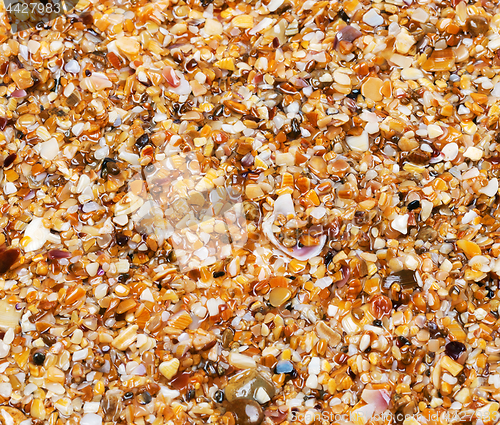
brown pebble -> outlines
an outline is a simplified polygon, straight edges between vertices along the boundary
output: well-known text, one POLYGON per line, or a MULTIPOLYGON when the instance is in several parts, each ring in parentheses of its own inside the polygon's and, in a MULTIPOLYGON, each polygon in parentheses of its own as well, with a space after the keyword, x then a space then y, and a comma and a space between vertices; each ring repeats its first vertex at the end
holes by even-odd
POLYGON ((231 412, 234 416, 236 425, 258 425, 262 423, 264 418, 263 410, 258 403, 252 400, 237 400, 237 401, 230 403, 227 410, 231 412))

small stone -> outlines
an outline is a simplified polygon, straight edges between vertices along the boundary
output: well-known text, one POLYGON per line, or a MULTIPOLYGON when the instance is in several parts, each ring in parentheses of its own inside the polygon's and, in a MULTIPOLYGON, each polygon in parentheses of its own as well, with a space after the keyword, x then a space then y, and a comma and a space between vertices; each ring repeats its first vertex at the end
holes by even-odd
POLYGON ((308 163, 308 165, 312 172, 316 175, 321 178, 327 178, 328 175, 327 170, 327 165, 324 159, 320 156, 312 156, 308 163))
POLYGON ((280 287, 276 287, 271 290, 269 298, 269 301, 273 307, 279 307, 285 303, 290 299, 292 293, 291 292, 288 288, 280 287))
POLYGON ((448 144, 443 147, 442 152, 444 156, 444 160, 447 161, 452 161, 457 157, 459 150, 458 145, 453 142, 448 144))
POLYGON ((407 54, 416 41, 414 37, 410 34, 408 32, 404 27, 396 37, 396 39, 395 46, 397 51, 401 54, 407 54))
POLYGON ((57 140, 54 138, 52 138, 47 141, 40 144, 40 153, 41 157, 47 160, 52 160, 58 155, 59 151, 59 146, 57 140))
POLYGON ((228 405, 227 410, 232 413, 234 417, 235 425, 260 425, 264 419, 264 415, 262 409, 258 403, 252 400, 238 400, 228 405))
POLYGON ((10 418, 12 420, 12 424, 15 425, 19 425, 19 424, 27 419, 25 415, 21 412, 21 410, 8 406, 0 406, 0 420, 2 424, 3 425, 8 425, 7 420, 6 422, 5 417, 6 413, 10 418))
POLYGON ((351 84, 351 80, 348 74, 347 74, 339 69, 336 69, 333 74, 333 78, 335 82, 341 85, 350 86, 351 84))
POLYGON ((407 229, 409 214, 404 214, 406 215, 399 215, 392 221, 391 225, 393 229, 403 234, 407 234, 407 229))
POLYGON ((15 71, 14 71, 11 76, 12 79, 15 83, 18 89, 23 90, 33 86, 34 84, 31 74, 27 69, 19 69, 15 71))
POLYGON ((17 261, 20 255, 20 250, 17 248, 13 248, 15 249, 10 249, 0 252, 0 275, 5 274, 17 261))
POLYGON ((282 360, 277 363, 275 367, 275 373, 278 374, 292 374, 296 372, 294 367, 292 363, 290 361, 286 360, 282 360))
POLYGON ((435 50, 431 55, 422 65, 422 69, 426 71, 441 72, 450 71, 455 64, 455 57, 452 49, 448 48, 443 50, 435 50))
POLYGON ((442 129, 439 125, 434 124, 430 124, 427 128, 429 138, 436 138, 440 136, 444 133, 442 129))
POLYGON ((80 425, 102 425, 102 418, 100 415, 93 413, 88 413, 82 417, 81 422, 80 420, 80 425))
POLYGON ((383 85, 383 81, 376 77, 370 77, 366 79, 361 88, 361 92, 363 96, 375 102, 381 101, 383 98, 381 91, 383 85))
POLYGON ((352 136, 346 137, 346 142, 351 149, 352 150, 358 152, 364 152, 368 150, 369 148, 369 137, 367 132, 363 131, 361 135, 357 136, 352 136))
MULTIPOLYGON (((267 379, 255 369, 250 369, 234 376, 230 379, 225 389, 225 397, 230 402, 240 399, 250 399, 261 402, 262 400, 267 398, 272 399, 276 393, 276 390, 271 381, 267 379), (266 396, 262 395, 262 391, 265 391, 266 396)), ((263 403, 267 402, 268 400, 262 402, 263 403)))
POLYGON ((464 157, 466 157, 474 161, 478 161, 482 158, 483 152, 481 149, 474 147, 470 146, 472 147, 468 147, 466 151, 464 153, 464 157))
POLYGON ((228 360, 231 365, 236 368, 240 369, 244 369, 255 368, 256 366, 256 362, 250 357, 243 354, 233 352, 229 354, 228 360))
POLYGON ((473 16, 468 18, 466 24, 467 31, 474 37, 487 33, 489 29, 489 25, 487 19, 481 16, 473 16))
POLYGON ((411 202, 410 202, 407 207, 409 211, 411 211, 420 208, 420 202, 419 200, 415 200, 411 202))
POLYGON ((253 28, 254 25, 254 21, 253 16, 245 14, 241 15, 239 15, 234 18, 233 17, 232 24, 237 27, 247 29, 249 28, 253 28))
POLYGON ((222 25, 219 21, 212 19, 207 19, 205 23, 204 30, 206 34, 210 36, 213 35, 219 35, 221 34, 223 30, 223 26, 222 25))
POLYGON ((481 250, 479 246, 474 242, 467 240, 460 240, 456 243, 458 247, 458 248, 462 250, 469 259, 470 259, 476 256, 481 255, 481 250))
POLYGON ((161 363, 159 367, 159 370, 162 375, 169 380, 171 379, 175 376, 178 371, 180 365, 180 361, 176 358, 161 363))
POLYGON ((413 68, 406 68, 401 71, 401 77, 405 80, 417 80, 424 77, 424 76, 423 72, 419 69, 413 68))
POLYGON ((377 9, 370 9, 368 12, 363 15, 363 22, 364 22, 368 25, 374 27, 382 25, 384 22, 384 18, 375 10, 377 9))
POLYGON ((411 19, 417 22, 422 23, 426 23, 429 19, 430 14, 425 11, 425 10, 421 8, 416 8, 418 9, 413 10, 411 15, 411 19))
POLYGON ((121 37, 116 40, 116 45, 119 50, 123 53, 127 55, 132 57, 137 56, 140 50, 140 44, 135 38, 129 37, 121 37))
POLYGON ((492 197, 496 195, 498 191, 499 186, 497 178, 492 178, 489 182, 487 186, 483 187, 479 190, 479 193, 481 193, 487 196, 492 197))

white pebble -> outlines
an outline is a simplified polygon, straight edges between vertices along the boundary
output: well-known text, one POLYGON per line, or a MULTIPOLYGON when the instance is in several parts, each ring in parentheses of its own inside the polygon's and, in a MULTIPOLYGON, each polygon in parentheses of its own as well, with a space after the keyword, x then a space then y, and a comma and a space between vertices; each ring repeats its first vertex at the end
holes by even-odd
POLYGON ((316 389, 318 385, 318 377, 315 375, 310 374, 305 383, 306 387, 313 389, 316 389))
POLYGON ((86 359, 88 355, 88 348, 84 348, 86 349, 79 350, 74 352, 72 357, 73 361, 80 361, 86 359))
POLYGON ((471 160, 475 161, 479 161, 482 157, 483 152, 481 149, 474 147, 470 146, 472 147, 468 147, 466 151, 464 153, 464 157, 470 158, 471 160))
POLYGON ((412 46, 414 45, 416 41, 414 37, 410 34, 408 32, 404 27, 396 37, 396 40, 395 45, 398 52, 402 54, 407 54, 412 46))
POLYGON ((442 129, 439 125, 433 124, 431 124, 427 126, 428 136, 431 138, 436 138, 440 136, 444 133, 442 129))
POLYGON ((487 186, 483 187, 479 190, 479 192, 488 196, 491 197, 495 196, 497 194, 499 186, 498 184, 498 180, 497 178, 493 178, 488 184, 487 186))
POLYGON ((346 137, 346 141, 349 147, 354 151, 360 152, 364 152, 368 150, 369 148, 369 139, 367 131, 363 131, 361 135, 357 136, 354 136, 346 137))
POLYGON ((308 373, 311 374, 317 375, 320 373, 321 369, 321 362, 319 357, 313 357, 310 362, 308 366, 308 373))
POLYGON ((401 77, 405 80, 417 80, 424 77, 424 75, 422 71, 418 69, 414 68, 406 68, 401 71, 401 77))
POLYGON ((51 160, 55 158, 59 152, 59 146, 57 140, 54 138, 52 138, 47 141, 40 144, 40 153, 41 157, 47 160, 51 160))
POLYGON ((453 142, 448 144, 443 147, 442 152, 444 156, 444 160, 446 161, 450 161, 454 160, 457 156, 459 151, 458 146, 456 143, 453 142))
POLYGON ((77 73, 79 72, 81 68, 79 63, 75 60, 73 59, 66 63, 64 68, 65 70, 66 71, 72 73, 77 73))
POLYGON ((382 25, 384 22, 384 20, 382 16, 378 14, 378 13, 375 9, 371 9, 366 13, 365 13, 363 17, 363 21, 368 25, 374 27, 382 25))
POLYGON ((406 215, 399 215, 392 221, 391 225, 393 229, 403 234, 407 234, 407 227, 409 215, 405 214, 406 215))
POLYGON ((45 243, 50 235, 50 230, 46 228, 43 224, 43 220, 39 217, 35 217, 27 226, 24 232, 24 236, 27 236, 31 238, 31 240, 25 248, 24 247, 25 252, 29 252, 37 250, 43 247, 45 243))
POLYGON ((271 0, 267 7, 270 12, 274 12, 275 11, 283 4, 284 0, 271 0))
POLYGON ((12 393, 12 386, 10 383, 6 382, 2 382, 1 384, 0 382, 0 396, 7 398, 11 398, 10 397, 12 393))
POLYGON ((102 417, 98 415, 93 413, 90 413, 83 416, 80 422, 80 425, 102 425, 102 417))

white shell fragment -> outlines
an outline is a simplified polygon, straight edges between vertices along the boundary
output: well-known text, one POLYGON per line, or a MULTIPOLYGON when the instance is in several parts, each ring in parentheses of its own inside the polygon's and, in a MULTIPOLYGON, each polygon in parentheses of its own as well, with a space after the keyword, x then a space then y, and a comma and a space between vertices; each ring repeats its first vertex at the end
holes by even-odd
POLYGON ((352 136, 346 137, 346 142, 350 148, 354 151, 360 152, 364 152, 368 150, 369 148, 369 137, 367 132, 363 131, 361 135, 357 136, 352 136))
POLYGON ((50 236, 50 230, 43 225, 43 219, 39 217, 35 217, 27 226, 24 232, 24 236, 29 237, 31 240, 24 249, 27 252, 35 251, 43 247, 46 242, 50 236))

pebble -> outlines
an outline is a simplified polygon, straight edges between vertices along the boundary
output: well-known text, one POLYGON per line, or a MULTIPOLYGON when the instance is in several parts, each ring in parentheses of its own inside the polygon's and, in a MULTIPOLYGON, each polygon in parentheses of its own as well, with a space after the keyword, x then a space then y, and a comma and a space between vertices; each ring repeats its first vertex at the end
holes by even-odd
POLYGON ((396 41, 395 43, 396 49, 399 53, 403 54, 407 54, 416 41, 414 37, 410 34, 409 34, 407 30, 403 28, 400 32, 396 37, 396 41))
POLYGON ((364 22, 368 25, 374 27, 382 25, 384 21, 383 17, 374 9, 370 9, 367 13, 364 14, 363 18, 363 22, 364 22))
POLYGON ((174 359, 160 363, 159 370, 165 378, 169 379, 169 380, 173 378, 176 374, 178 370, 180 365, 180 361, 176 358, 172 358, 174 359))
POLYGON ((135 39, 131 37, 121 37, 116 40, 116 45, 119 50, 123 53, 127 55, 134 56, 138 54, 140 50, 140 43, 135 39))
POLYGON ((482 158, 483 152, 481 149, 474 147, 470 146, 472 147, 468 147, 466 151, 464 153, 464 157, 466 157, 474 161, 478 161, 482 158))
POLYGON ((351 80, 349 76, 344 72, 340 69, 336 69, 333 74, 333 79, 334 77, 335 82, 341 85, 350 86, 351 84, 351 80))
POLYGON ((352 136, 346 137, 346 142, 351 149, 352 150, 358 152, 364 152, 368 150, 369 148, 369 139, 367 131, 363 131, 361 135, 357 136, 352 136))
POLYGON ((269 298, 269 301, 273 307, 279 307, 289 300, 291 296, 291 292, 288 288, 280 287, 276 287, 271 290, 269 298))
POLYGON ((381 91, 383 85, 383 81, 376 77, 370 77, 366 79, 361 88, 361 92, 363 96, 376 102, 381 101, 383 98, 381 91))
POLYGON ((102 417, 94 413, 90 413, 83 416, 80 422, 80 425, 102 425, 102 417))
POLYGON ((325 178, 328 176, 327 169, 327 165, 324 159, 320 156, 312 156, 308 163, 309 167, 314 174, 321 178, 325 178))
POLYGON ((286 360, 282 360, 277 363, 275 367, 275 373, 278 374, 290 374, 294 373, 295 370, 293 365, 290 361, 286 360))
POLYGON ((430 124, 427 128, 429 138, 436 138, 440 136, 444 133, 442 129, 439 125, 434 124, 430 124))
POLYGON ((43 158, 47 160, 51 160, 55 158, 59 152, 59 146, 57 140, 54 138, 52 138, 47 141, 40 144, 40 154, 43 158))
POLYGON ((424 75, 422 71, 418 69, 414 68, 406 68, 401 71, 401 77, 405 80, 417 80, 424 77, 424 75))
POLYGON ((444 156, 444 160, 447 161, 452 161, 457 157, 459 150, 458 145, 453 142, 448 144, 443 147, 442 152, 444 156))
POLYGON ((240 399, 251 399, 257 401, 274 398, 276 390, 273 384, 255 369, 250 369, 234 376, 230 379, 225 389, 225 397, 230 402, 240 399), (263 390, 267 398, 262 393, 263 390))
POLYGON ((490 180, 487 186, 483 187, 479 190, 479 192, 488 196, 491 197, 495 196, 497 194, 499 186, 497 178, 492 178, 494 179, 490 180))
POLYGON ((403 234, 407 234, 407 227, 409 215, 407 214, 403 214, 405 215, 399 215, 392 221, 391 225, 393 229, 403 234))
POLYGON ((239 400, 229 404, 227 410, 233 414, 235 422, 235 425, 259 425, 263 422, 264 418, 263 410, 258 403, 252 400, 239 400))

